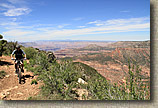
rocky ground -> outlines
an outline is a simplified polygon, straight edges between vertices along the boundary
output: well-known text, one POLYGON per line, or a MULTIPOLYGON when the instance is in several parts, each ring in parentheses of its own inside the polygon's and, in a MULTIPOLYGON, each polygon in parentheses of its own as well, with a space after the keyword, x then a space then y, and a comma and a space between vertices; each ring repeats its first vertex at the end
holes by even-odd
POLYGON ((5 100, 26 100, 30 97, 34 96, 38 94, 40 90, 39 88, 41 84, 41 82, 38 82, 38 84, 33 84, 31 85, 32 80, 37 78, 37 76, 34 76, 32 72, 27 72, 29 71, 24 70, 22 82, 23 83, 19 84, 17 75, 15 75, 14 60, 13 62, 9 56, 4 56, 0 57, 0 63, 1 61, 0 67, 0 71, 4 70, 7 74, 3 79, 0 79, 0 99, 5 100))

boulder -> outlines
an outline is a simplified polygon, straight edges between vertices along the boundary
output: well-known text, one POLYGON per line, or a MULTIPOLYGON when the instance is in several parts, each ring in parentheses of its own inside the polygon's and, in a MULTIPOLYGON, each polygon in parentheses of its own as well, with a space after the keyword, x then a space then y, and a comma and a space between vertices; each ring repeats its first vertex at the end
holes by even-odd
POLYGON ((81 78, 78 78, 78 83, 87 84, 89 84, 81 78))
POLYGON ((88 95, 88 91, 86 89, 82 89, 72 88, 72 91, 76 91, 74 92, 78 95, 77 99, 80 100, 87 100, 88 95))

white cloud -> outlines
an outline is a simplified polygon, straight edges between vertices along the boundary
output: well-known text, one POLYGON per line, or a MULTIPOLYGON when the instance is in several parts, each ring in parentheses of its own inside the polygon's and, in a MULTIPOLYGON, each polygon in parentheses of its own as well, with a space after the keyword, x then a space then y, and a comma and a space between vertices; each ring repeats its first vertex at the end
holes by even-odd
POLYGON ((141 23, 148 22, 149 20, 149 18, 147 17, 143 17, 141 18, 137 18, 123 19, 119 19, 109 20, 104 23, 107 24, 115 24, 119 25, 128 24, 141 23))
POLYGON ((17 26, 17 23, 13 22, 2 22, 1 24, 0 22, 0 26, 17 26))
POLYGON ((17 18, 11 18, 11 19, 13 22, 17 20, 17 18))
POLYGON ((59 25, 56 27, 60 28, 60 29, 65 27, 66 26, 71 25, 69 24, 61 24, 63 25, 59 25))
POLYGON ((78 28, 85 28, 87 26, 78 26, 78 28))
POLYGON ((129 12, 131 11, 124 10, 123 11, 119 11, 125 13, 129 12))
POLYGON ((150 19, 147 17, 140 17, 142 18, 137 18, 123 19, 115 19, 103 21, 99 20, 94 21, 86 23, 89 24, 93 24, 97 26, 110 25, 124 25, 129 24, 127 25, 132 24, 136 24, 140 23, 149 22, 150 19))
POLYGON ((4 15, 7 16, 16 16, 25 15, 31 12, 31 9, 27 8, 13 8, 15 9, 10 9, 6 12, 4 12, 4 15))
POLYGON ((73 29, 69 30, 71 29, 59 30, 50 31, 46 33, 47 35, 55 37, 58 36, 69 36, 78 35, 93 34, 109 33, 117 32, 121 32, 134 31, 140 31, 146 29, 150 27, 150 23, 147 23, 143 24, 130 25, 122 26, 112 26, 96 27, 92 27, 80 29, 71 30, 73 29))
POLYGON ((6 0, 9 2, 13 4, 19 4, 26 3, 25 0, 6 0))
POLYGON ((95 24, 101 22, 100 20, 96 20, 96 21, 89 22, 86 24, 95 24))
MULTIPOLYGON (((15 29, 11 29, 3 33, 4 35, 8 36, 12 36, 16 37, 17 36, 21 36, 21 40, 23 38, 24 41, 24 37, 27 40, 37 39, 35 40, 43 39, 41 40, 48 39, 63 38, 69 36, 78 36, 85 35, 85 36, 89 34, 100 34, 117 33, 121 32, 138 31, 150 31, 150 23, 149 18, 133 18, 131 19, 116 19, 104 21, 101 21, 99 20, 95 22, 97 24, 103 24, 101 23, 99 22, 105 22, 107 23, 99 26, 94 26, 93 24, 95 23, 91 23, 92 25, 91 27, 85 27, 80 26, 80 28, 76 29, 64 29, 62 26, 61 28, 59 27, 55 28, 51 27, 37 27, 35 30, 34 28, 30 29, 25 29, 29 27, 24 28, 20 28, 20 27, 14 30, 15 29)), ((19 39, 18 37, 17 40, 19 39)))
POLYGON ((3 3, 1 4, 0 5, 0 6, 6 8, 10 9, 11 8, 15 8, 15 6, 9 4, 3 3))
POLYGON ((4 36, 12 36, 17 38, 18 40, 18 37, 21 37, 29 35, 34 33, 34 31, 28 31, 17 29, 13 30, 12 30, 5 32, 3 32, 4 36))
POLYGON ((85 19, 83 17, 80 17, 72 19, 75 21, 79 21, 85 19))
POLYGON ((9 2, 7 3, 1 3, 0 6, 2 11, 4 11, 3 14, 5 16, 16 16, 25 15, 31 12, 31 9, 29 8, 25 5, 27 3, 23 0, 6 0, 9 2))

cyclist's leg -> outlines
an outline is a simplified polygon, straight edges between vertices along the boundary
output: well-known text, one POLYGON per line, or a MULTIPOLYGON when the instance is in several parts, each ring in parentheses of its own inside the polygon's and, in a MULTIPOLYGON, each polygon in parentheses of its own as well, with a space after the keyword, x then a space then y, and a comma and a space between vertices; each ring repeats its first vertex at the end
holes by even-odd
POLYGON ((16 74, 17 72, 17 60, 15 60, 15 64, 16 74))
POLYGON ((23 65, 23 60, 21 60, 21 64, 22 68, 21 66, 21 71, 24 72, 23 65))

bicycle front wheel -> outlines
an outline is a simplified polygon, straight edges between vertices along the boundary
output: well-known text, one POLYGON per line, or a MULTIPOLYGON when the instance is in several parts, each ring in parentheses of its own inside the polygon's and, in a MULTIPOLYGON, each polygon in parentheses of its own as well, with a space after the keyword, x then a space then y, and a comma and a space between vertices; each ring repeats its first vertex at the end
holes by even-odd
POLYGON ((22 77, 21 73, 21 69, 19 67, 18 72, 19 84, 21 84, 21 77, 22 77))

